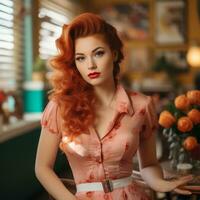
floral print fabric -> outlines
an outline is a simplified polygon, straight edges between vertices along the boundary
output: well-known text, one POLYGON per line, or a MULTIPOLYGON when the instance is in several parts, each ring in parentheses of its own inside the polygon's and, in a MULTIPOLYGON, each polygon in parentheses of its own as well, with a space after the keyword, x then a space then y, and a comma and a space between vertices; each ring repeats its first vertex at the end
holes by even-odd
MULTIPOLYGON (((41 120, 41 124, 53 133, 60 134, 61 139, 60 146, 61 150, 65 153, 71 167, 76 184, 88 182, 98 182, 107 179, 116 179, 131 176, 133 168, 132 158, 136 154, 139 144, 150 137, 157 126, 157 118, 154 106, 151 97, 142 94, 137 92, 126 91, 120 83, 117 87, 116 95, 117 95, 115 116, 110 122, 104 137, 100 139, 93 126, 89 127, 89 134, 81 134, 72 141, 69 141, 62 130, 62 120, 59 111, 58 105, 53 101, 49 102, 45 109, 41 120)), ((104 193, 104 191, 99 191, 77 192, 76 195, 77 199, 83 200, 86 196, 93 200, 145 200, 149 199, 142 188, 135 184, 133 179, 133 183, 125 187, 115 189, 109 193, 104 193)))

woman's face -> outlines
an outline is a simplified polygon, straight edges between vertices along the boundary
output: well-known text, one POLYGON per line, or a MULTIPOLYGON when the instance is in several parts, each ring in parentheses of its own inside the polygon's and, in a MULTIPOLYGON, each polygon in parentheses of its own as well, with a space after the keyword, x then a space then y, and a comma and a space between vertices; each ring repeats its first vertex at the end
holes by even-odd
POLYGON ((85 81, 94 86, 104 84, 109 84, 111 80, 112 82, 113 80, 113 67, 114 57, 115 57, 114 53, 110 48, 103 36, 102 34, 94 34, 94 35, 83 37, 77 38, 75 41, 75 63, 78 70, 85 81))

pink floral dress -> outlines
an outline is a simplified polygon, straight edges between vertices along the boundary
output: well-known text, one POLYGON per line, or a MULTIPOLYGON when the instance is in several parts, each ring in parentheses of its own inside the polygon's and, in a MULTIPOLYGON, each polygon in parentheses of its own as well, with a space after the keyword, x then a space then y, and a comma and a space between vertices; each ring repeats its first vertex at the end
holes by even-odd
MULTIPOLYGON (((59 111, 58 106, 55 101, 50 101, 47 105, 45 109, 41 120, 41 124, 53 133, 60 134, 61 138, 60 148, 66 155, 72 170, 75 182, 77 184, 88 182, 97 182, 105 180, 106 178, 111 179, 116 179, 131 176, 133 168, 132 158, 136 154, 139 144, 150 137, 157 126, 157 118, 153 103, 150 97, 137 92, 127 92, 122 85, 118 84, 116 93, 117 97, 116 111, 113 119, 111 120, 104 137, 100 139, 93 126, 89 127, 90 134, 81 134, 73 141, 70 143, 62 130, 62 120, 59 111)), ((106 193, 103 191, 99 191, 77 192, 76 195, 77 199, 84 200, 85 197, 89 197, 92 200, 145 200, 149 199, 143 189, 136 184, 133 179, 132 184, 122 188, 115 189, 111 192, 106 193)))

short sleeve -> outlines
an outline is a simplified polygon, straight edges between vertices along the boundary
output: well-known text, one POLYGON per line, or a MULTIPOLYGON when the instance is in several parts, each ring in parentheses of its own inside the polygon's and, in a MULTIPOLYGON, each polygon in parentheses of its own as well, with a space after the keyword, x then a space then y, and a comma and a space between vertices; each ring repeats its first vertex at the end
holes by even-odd
POLYGON ((60 117, 59 112, 59 108, 58 104, 54 101, 50 100, 52 101, 49 101, 44 110, 42 116, 41 121, 41 125, 42 127, 46 127, 51 133, 59 134, 61 132, 60 129, 60 124, 59 124, 61 120, 58 118, 60 117))
POLYGON ((145 111, 145 119, 143 124, 141 128, 141 141, 142 139, 146 139, 148 138, 155 132, 158 127, 158 120, 157 113, 155 108, 155 104, 150 96, 148 96, 147 99, 148 99, 146 104, 145 111))

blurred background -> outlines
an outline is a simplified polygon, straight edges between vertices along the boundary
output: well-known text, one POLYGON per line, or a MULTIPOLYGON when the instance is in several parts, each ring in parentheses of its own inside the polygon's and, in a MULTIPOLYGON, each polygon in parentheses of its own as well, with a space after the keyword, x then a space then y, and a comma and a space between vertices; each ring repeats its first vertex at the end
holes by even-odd
MULTIPOLYGON (((37 144, 40 132, 40 120, 41 114, 47 102, 47 94, 51 87, 48 80, 51 75, 51 70, 47 60, 56 54, 55 40, 60 36, 62 24, 66 24, 78 14, 89 11, 99 14, 116 27, 123 42, 125 58, 121 66, 120 78, 126 88, 142 92, 154 96, 157 103, 157 110, 159 115, 165 102, 191 89, 200 89, 200 0, 194 0, 82 0, 0 0, 0 199, 47 199, 44 190, 34 176, 34 164, 37 144)), ((71 172, 63 154, 59 153, 56 163, 55 170, 59 175, 71 177, 71 172)), ((164 149, 161 142, 160 149, 164 149)))

